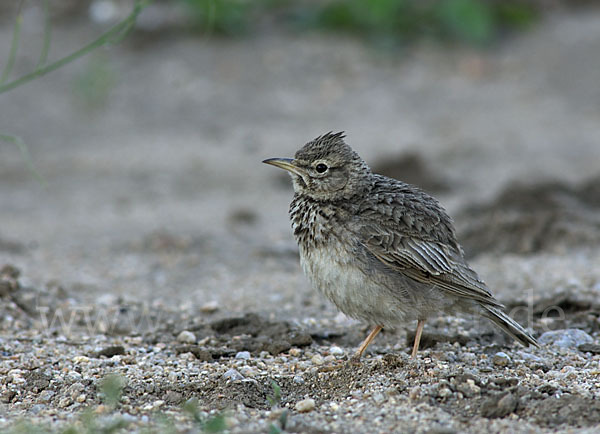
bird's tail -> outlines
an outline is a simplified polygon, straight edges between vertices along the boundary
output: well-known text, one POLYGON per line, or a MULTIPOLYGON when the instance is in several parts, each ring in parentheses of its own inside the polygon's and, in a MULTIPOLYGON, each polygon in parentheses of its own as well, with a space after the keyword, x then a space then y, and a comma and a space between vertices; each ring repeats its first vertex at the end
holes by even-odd
POLYGON ((493 322, 505 332, 520 343, 525 346, 533 345, 539 348, 539 345, 535 338, 519 324, 511 318, 500 308, 492 306, 483 306, 483 315, 493 322))

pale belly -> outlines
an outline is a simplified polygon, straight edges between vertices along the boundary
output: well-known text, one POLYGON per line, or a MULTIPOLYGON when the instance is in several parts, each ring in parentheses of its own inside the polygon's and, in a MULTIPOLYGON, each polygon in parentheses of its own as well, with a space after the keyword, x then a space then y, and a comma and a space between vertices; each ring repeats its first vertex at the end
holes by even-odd
MULTIPOLYGON (((402 289, 390 284, 389 279, 374 279, 372 274, 357 262, 351 254, 336 243, 330 243, 327 247, 313 248, 308 251, 300 250, 300 256, 302 268, 314 287, 322 293, 344 313, 350 317, 364 321, 372 325, 381 325, 387 328, 393 328, 405 322, 417 319, 418 314, 410 307, 410 303, 403 303, 401 299, 402 289)), ((401 280, 392 283, 402 284, 401 280)))

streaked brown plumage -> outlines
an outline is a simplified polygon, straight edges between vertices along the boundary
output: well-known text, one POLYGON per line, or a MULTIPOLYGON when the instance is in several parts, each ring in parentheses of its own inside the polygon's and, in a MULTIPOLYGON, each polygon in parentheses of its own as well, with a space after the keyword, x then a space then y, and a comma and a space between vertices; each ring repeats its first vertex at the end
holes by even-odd
POLYGON ((263 162, 288 170, 292 177, 295 193, 290 209, 293 231, 299 246, 302 267, 314 286, 325 295, 343 312, 349 316, 369 323, 374 329, 354 355, 358 360, 371 341, 382 328, 391 328, 408 321, 417 321, 417 330, 412 356, 416 355, 424 322, 429 318, 445 314, 474 313, 488 318, 520 343, 537 345, 536 340, 517 323, 505 314, 503 306, 492 296, 485 284, 467 264, 461 247, 457 242, 452 220, 436 200, 418 188, 400 181, 372 173, 368 166, 344 141, 343 133, 328 133, 308 143, 297 152, 294 159, 274 158, 263 162))

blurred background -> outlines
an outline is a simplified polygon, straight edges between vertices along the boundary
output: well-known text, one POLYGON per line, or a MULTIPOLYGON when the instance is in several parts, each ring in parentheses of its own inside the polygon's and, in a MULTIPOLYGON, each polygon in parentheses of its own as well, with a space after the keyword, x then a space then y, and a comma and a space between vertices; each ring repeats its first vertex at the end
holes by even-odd
MULTIPOLYGON (((575 284, 583 290, 600 292, 598 243, 600 228, 600 7, 594 1, 358 0, 340 1, 244 0, 155 0, 142 9, 130 33, 49 74, 0 95, 0 134, 21 138, 28 151, 8 141, 0 142, 0 264, 12 263, 22 271, 24 282, 72 301, 108 303, 124 299, 210 311, 263 311, 272 315, 337 318, 335 310, 311 290, 301 273, 286 211, 293 192, 287 175, 260 163, 267 157, 290 157, 303 144, 326 131, 346 131, 348 142, 376 171, 419 185, 439 198, 455 219, 468 254, 502 302, 525 296, 525 288, 539 295, 575 284)), ((93 0, 48 1, 0 3, 0 65, 9 63, 14 26, 21 23, 18 49, 13 68, 5 83, 33 71, 49 40, 48 63, 76 51, 129 15, 134 1, 93 0)))

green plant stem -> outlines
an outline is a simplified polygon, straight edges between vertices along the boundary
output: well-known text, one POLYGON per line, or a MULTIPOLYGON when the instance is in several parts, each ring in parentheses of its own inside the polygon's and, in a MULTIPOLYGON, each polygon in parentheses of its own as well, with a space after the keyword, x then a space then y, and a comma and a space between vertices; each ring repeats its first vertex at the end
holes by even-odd
POLYGON ((29 170, 43 187, 46 187, 47 185, 46 181, 42 175, 38 172, 33 163, 29 152, 27 146, 21 138, 16 136, 8 135, 0 133, 0 140, 11 143, 17 146, 19 149, 23 159, 25 162, 29 170))
POLYGON ((131 13, 122 21, 116 24, 95 40, 78 50, 44 67, 38 68, 32 72, 5 84, 0 85, 0 94, 6 92, 44 75, 57 69, 75 60, 108 43, 113 42, 115 37, 121 37, 126 34, 129 29, 133 26, 137 17, 143 9, 149 4, 151 0, 137 0, 131 13))
POLYGON ((51 24, 49 4, 49 0, 43 0, 44 7, 44 43, 41 51, 39 60, 36 69, 40 69, 46 64, 50 48, 51 38, 51 24))
POLYGON ((23 0, 21 0, 19 4, 16 18, 12 36, 11 47, 8 58, 7 63, 4 69, 0 78, 0 85, 5 82, 8 78, 12 70, 14 65, 19 44, 20 34, 23 18, 21 10, 22 10, 23 0))

